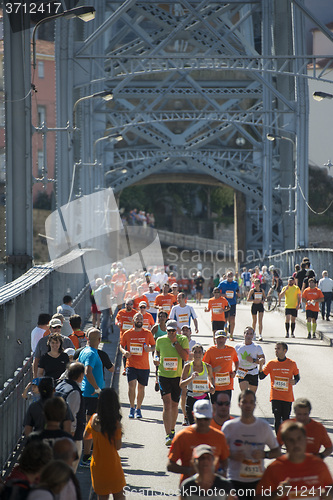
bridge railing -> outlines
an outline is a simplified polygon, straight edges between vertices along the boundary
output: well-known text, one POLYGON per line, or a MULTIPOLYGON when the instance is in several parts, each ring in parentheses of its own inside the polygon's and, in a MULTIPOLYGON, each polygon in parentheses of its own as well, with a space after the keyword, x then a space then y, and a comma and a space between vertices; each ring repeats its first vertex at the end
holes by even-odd
POLYGON ((294 272, 296 264, 301 264, 303 257, 308 257, 311 264, 311 268, 315 271, 318 278, 322 278, 321 274, 323 270, 327 270, 330 277, 333 276, 333 249, 317 249, 309 248, 305 249, 290 250, 262 258, 255 259, 250 261, 243 262, 240 267, 252 268, 257 265, 260 266, 266 265, 268 267, 272 265, 278 270, 281 277, 288 277, 294 272))
POLYGON ((65 294, 70 294, 73 298, 73 306, 76 313, 80 315, 83 321, 88 317, 90 306, 87 279, 85 274, 74 274, 69 272, 74 261, 82 257, 83 251, 75 251, 57 263, 51 262, 41 266, 36 266, 16 280, 0 288, 0 342, 1 348, 0 363, 0 464, 3 469, 22 435, 22 426, 27 404, 21 395, 25 386, 32 380, 31 331, 37 324, 38 315, 43 312, 52 314, 56 313, 56 307, 62 303, 62 299, 65 294))

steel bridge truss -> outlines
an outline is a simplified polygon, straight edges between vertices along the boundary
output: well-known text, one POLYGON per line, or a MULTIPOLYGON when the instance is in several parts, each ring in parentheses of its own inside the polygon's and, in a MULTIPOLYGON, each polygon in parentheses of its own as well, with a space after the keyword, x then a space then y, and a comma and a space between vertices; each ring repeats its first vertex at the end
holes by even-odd
MULTIPOLYGON (((306 198, 308 193, 307 158, 308 109, 307 78, 327 80, 327 70, 332 64, 331 58, 326 58, 323 69, 323 57, 309 57, 305 55, 304 16, 310 17, 331 41, 333 36, 304 6, 302 0, 230 0, 226 1, 194 0, 133 0, 96 2, 97 17, 94 23, 86 23, 85 32, 72 34, 64 23, 57 25, 58 40, 73 36, 67 52, 72 55, 73 68, 61 66, 61 71, 73 80, 73 99, 104 89, 110 89, 114 99, 106 105, 87 102, 82 107, 79 123, 81 131, 80 153, 83 162, 92 161, 92 142, 103 135, 122 134, 123 140, 116 144, 105 144, 98 150, 105 172, 125 165, 127 173, 116 172, 107 176, 115 192, 155 174, 206 174, 244 194, 246 202, 246 248, 258 252, 269 252, 306 245, 308 220, 305 201, 296 190, 292 218, 284 215, 288 193, 273 188, 277 186, 293 186, 296 178, 306 198), (266 133, 288 135, 290 142, 276 141, 275 145, 266 140, 266 133)), ((84 186, 86 174, 81 171, 81 193, 90 194, 91 184, 84 186)), ((68 94, 68 82, 63 89, 68 94)))

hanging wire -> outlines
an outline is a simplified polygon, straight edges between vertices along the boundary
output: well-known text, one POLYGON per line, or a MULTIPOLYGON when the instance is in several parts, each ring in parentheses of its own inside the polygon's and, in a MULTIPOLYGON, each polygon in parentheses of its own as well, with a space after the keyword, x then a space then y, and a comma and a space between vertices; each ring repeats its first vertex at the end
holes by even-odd
POLYGON ((327 212, 333 203, 333 199, 330 203, 326 209, 321 212, 317 212, 313 209, 312 208, 309 204, 305 197, 297 178, 297 185, 299 189, 303 199, 305 201, 306 205, 311 212, 317 215, 322 215, 327 212))

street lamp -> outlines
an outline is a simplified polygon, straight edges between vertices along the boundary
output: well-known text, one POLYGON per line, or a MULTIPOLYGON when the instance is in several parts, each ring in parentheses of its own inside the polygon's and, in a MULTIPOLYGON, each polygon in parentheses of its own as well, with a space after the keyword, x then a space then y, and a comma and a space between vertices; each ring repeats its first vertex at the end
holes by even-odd
POLYGON ((76 130, 76 113, 78 104, 86 100, 93 98, 100 97, 104 99, 102 100, 108 101, 112 100, 113 96, 111 92, 107 91, 103 91, 79 98, 74 104, 73 109, 73 129, 76 130))
POLYGON ((333 99, 333 94, 328 93, 320 91, 315 91, 313 94, 313 98, 318 101, 320 101, 324 99, 333 99))
POLYGON ((128 171, 129 170, 125 167, 118 167, 118 168, 110 170, 104 173, 104 177, 105 177, 110 174, 120 170, 122 174, 126 174, 128 171))
POLYGON ((95 162, 97 162, 96 153, 97 144, 102 141, 107 140, 113 141, 112 140, 113 138, 115 142, 119 142, 124 138, 120 135, 117 135, 113 134, 111 135, 101 137, 94 141, 93 148, 93 157, 95 162))
POLYGON ((67 19, 78 18, 86 22, 94 19, 95 15, 95 8, 92 6, 84 6, 82 7, 78 7, 71 9, 65 11, 61 13, 52 15, 42 19, 38 22, 36 24, 33 30, 32 37, 33 61, 33 68, 36 69, 36 42, 35 38, 38 27, 42 24, 59 18, 65 18, 67 19))

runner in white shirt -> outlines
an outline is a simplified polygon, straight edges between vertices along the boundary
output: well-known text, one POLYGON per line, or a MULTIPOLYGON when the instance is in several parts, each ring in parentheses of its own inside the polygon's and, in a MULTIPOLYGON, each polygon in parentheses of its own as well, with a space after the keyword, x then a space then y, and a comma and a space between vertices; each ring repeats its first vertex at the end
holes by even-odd
POLYGON ((149 303, 149 307, 147 310, 153 317, 156 322, 157 314, 157 310, 154 306, 155 299, 159 292, 154 290, 156 286, 155 283, 150 283, 148 286, 149 291, 143 294, 147 297, 149 303))
POLYGON ((242 391, 248 389, 252 390, 255 394, 258 386, 259 363, 265 363, 265 357, 262 349, 260 345, 253 342, 254 332, 253 327, 247 326, 244 331, 244 342, 235 346, 239 361, 239 366, 236 375, 239 380, 239 386, 242 391))
POLYGON ((173 320, 177 321, 177 325, 180 330, 183 325, 190 325, 192 318, 194 323, 195 328, 195 332, 198 333, 198 327, 197 316, 192 306, 186 305, 186 298, 185 293, 181 292, 177 295, 177 299, 179 304, 175 306, 173 306, 170 312, 169 319, 173 319, 173 320))

